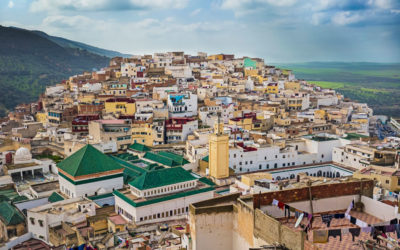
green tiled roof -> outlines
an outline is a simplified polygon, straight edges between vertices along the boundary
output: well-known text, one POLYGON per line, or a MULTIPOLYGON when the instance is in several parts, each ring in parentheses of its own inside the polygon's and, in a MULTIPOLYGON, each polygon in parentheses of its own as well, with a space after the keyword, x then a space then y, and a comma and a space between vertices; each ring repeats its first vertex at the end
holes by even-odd
POLYGON ((64 199, 59 193, 55 192, 54 192, 48 197, 48 201, 51 203, 52 203, 64 200, 64 199))
POLYGON ((146 172, 129 183, 129 185, 133 186, 138 189, 141 190, 149 189, 182 182, 198 179, 184 169, 180 167, 175 168, 168 168, 146 172))
POLYGON ((0 190, 0 202, 2 201, 6 201, 13 200, 19 196, 19 194, 13 189, 6 189, 4 190, 0 190))
POLYGON ((6 225, 17 225, 26 221, 22 213, 16 208, 9 203, 5 201, 4 201, 0 203, 0 218, 4 223, 6 225))
POLYGON ((343 138, 349 140, 364 138, 367 138, 368 136, 363 135, 355 133, 347 133, 346 137, 343 138))
POLYGON ((139 176, 143 173, 147 171, 146 170, 137 166, 134 165, 130 162, 125 161, 117 157, 111 156, 114 160, 120 164, 124 169, 123 176, 124 174, 124 182, 125 184, 130 182, 139 176))
POLYGON ((204 157, 203 156, 202 161, 209 162, 209 156, 208 155, 204 157))
POLYGON ((189 196, 197 194, 212 191, 215 189, 212 187, 207 187, 205 188, 192 190, 184 192, 180 192, 169 195, 163 196, 159 198, 151 199, 141 202, 136 202, 132 200, 127 197, 122 193, 116 190, 114 191, 114 195, 120 198, 129 204, 135 207, 139 207, 148 205, 161 202, 170 200, 189 196))
POLYGON ((216 184, 211 180, 205 177, 201 177, 200 179, 199 177, 199 181, 200 181, 206 184, 211 186, 215 186, 216 184))
POLYGON ((72 176, 80 176, 99 173, 120 169, 123 168, 111 158, 101 152, 88 143, 87 145, 82 148, 61 162, 57 165, 59 168, 72 176))
POLYGON ((127 161, 133 161, 138 159, 140 158, 136 155, 134 155, 127 153, 124 153, 116 155, 116 157, 120 158, 127 161))
POLYGON ((141 152, 147 152, 151 151, 151 148, 145 145, 139 143, 135 143, 131 145, 130 144, 129 149, 130 149, 141 152))
POLYGON ((180 164, 172 159, 161 155, 150 152, 147 152, 144 156, 145 159, 151 160, 167 166, 172 167, 176 166, 180 166, 180 164))
POLYGON ((169 152, 163 151, 159 152, 158 154, 171 159, 178 163, 180 165, 184 165, 188 163, 189 163, 189 161, 183 158, 183 156, 169 152))

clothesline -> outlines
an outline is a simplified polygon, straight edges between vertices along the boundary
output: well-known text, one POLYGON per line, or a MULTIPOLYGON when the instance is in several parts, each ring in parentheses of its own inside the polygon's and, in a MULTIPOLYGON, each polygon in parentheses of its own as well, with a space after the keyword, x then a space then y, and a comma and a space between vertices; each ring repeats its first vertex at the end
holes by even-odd
MULTIPOLYGON (((324 243, 328 242, 330 236, 335 237, 335 238, 339 236, 341 241, 343 235, 348 234, 348 233, 352 234, 352 240, 354 241, 355 237, 360 235, 360 232, 371 233, 374 239, 379 240, 378 237, 380 235, 385 238, 387 238, 386 233, 392 232, 396 232, 398 238, 400 238, 400 226, 399 222, 397 218, 393 219, 390 221, 371 225, 361 220, 354 217, 349 214, 351 210, 354 206, 354 202, 352 200, 345 213, 327 214, 321 214, 322 221, 329 227, 330 223, 333 218, 338 219, 346 218, 353 224, 359 226, 355 228, 347 228, 324 230, 313 230, 313 243, 324 243)), ((303 213, 304 217, 308 218, 308 224, 305 228, 306 233, 311 227, 313 215, 290 206, 275 199, 272 201, 272 205, 274 205, 285 211, 285 216, 289 216, 287 217, 290 218, 290 212, 294 212, 296 218, 300 217, 300 214, 303 213)))

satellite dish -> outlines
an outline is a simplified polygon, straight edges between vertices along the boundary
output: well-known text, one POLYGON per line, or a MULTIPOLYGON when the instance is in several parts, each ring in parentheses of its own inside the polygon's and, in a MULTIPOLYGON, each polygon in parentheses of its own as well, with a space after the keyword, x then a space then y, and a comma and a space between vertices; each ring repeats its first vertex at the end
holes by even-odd
POLYGON ((304 213, 301 213, 297 220, 295 224, 295 228, 297 228, 300 224, 304 216, 304 213))

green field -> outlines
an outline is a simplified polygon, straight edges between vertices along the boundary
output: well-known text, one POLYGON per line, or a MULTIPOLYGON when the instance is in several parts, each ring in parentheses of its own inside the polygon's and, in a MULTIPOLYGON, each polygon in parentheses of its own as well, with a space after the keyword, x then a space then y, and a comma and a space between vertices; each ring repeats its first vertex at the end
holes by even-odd
POLYGON ((353 63, 331 62, 312 62, 312 63, 278 64, 279 68, 292 69, 298 79, 303 79, 322 87, 335 89, 346 97, 350 98, 355 101, 368 103, 374 110, 374 114, 383 114, 391 116, 400 117, 400 63, 389 64, 379 63, 353 63))

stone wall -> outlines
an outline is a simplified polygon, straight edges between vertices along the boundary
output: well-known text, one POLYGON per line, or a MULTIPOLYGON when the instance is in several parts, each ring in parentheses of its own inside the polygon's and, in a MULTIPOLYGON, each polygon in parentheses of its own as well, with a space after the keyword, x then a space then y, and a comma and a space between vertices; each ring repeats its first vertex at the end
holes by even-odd
POLYGON ((304 249, 304 233, 301 231, 295 231, 288 227, 282 224, 275 219, 265 214, 261 210, 257 209, 255 210, 254 229, 254 235, 256 238, 260 238, 271 244, 276 242, 285 245, 288 249, 300 250, 304 249))
MULTIPOLYGON (((373 193, 374 181, 372 180, 356 180, 340 183, 328 184, 316 185, 311 187, 311 191, 313 199, 320 199, 327 198, 350 195, 360 194, 361 188, 362 185, 362 195, 369 197, 372 197, 373 193)), ((282 202, 287 203, 299 201, 309 200, 309 187, 304 187, 302 188, 290 189, 278 191, 259 194, 255 194, 253 197, 253 208, 259 208, 264 205, 270 205, 273 199, 276 199, 282 202)))

